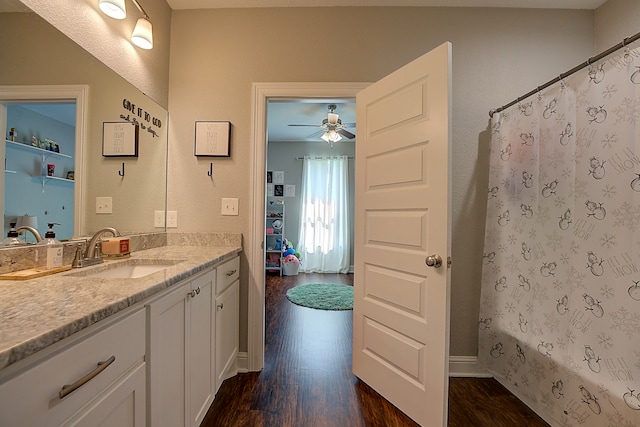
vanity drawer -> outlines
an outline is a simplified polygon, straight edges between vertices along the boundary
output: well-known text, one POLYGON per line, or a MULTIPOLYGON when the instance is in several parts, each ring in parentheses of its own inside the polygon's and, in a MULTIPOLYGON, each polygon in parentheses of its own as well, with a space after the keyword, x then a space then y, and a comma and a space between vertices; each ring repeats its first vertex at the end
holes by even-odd
POLYGON ((218 295, 224 291, 225 289, 239 278, 239 256, 235 256, 234 258, 229 260, 222 264, 217 267, 216 288, 216 295, 218 295))
POLYGON ((144 366, 146 320, 144 308, 117 320, 115 324, 107 318, 109 325, 101 328, 98 322, 94 333, 88 333, 85 338, 79 340, 71 336, 68 340, 78 341, 67 346, 61 340, 59 352, 47 348, 42 352, 52 351, 52 355, 39 361, 22 373, 0 384, 0 426, 51 426, 58 425, 80 409, 93 398, 126 373, 140 366, 144 366), (81 379, 87 379, 85 383, 61 398, 62 386, 82 383, 81 379))

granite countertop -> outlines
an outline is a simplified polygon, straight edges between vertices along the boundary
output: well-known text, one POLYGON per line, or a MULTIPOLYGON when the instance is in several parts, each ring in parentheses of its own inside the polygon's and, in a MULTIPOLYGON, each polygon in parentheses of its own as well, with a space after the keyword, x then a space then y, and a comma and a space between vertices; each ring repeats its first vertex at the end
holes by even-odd
MULTIPOLYGON (((228 242, 229 246, 171 245, 133 252, 130 259, 156 260, 160 263, 167 260, 180 260, 180 262, 159 271, 137 279, 124 279, 76 276, 79 272, 105 268, 104 264, 72 270, 34 279, 17 281, 9 280, 0 281, 0 370, 33 354, 103 319, 137 303, 178 282, 241 251, 241 245, 228 242)), ((126 260, 105 261, 105 263, 118 263, 126 260)))

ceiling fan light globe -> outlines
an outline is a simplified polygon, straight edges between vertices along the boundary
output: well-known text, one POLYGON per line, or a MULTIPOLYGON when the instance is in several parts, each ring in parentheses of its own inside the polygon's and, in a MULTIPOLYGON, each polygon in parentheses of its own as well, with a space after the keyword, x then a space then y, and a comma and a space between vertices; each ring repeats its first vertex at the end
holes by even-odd
POLYGON ((329 130, 322 135, 321 138, 322 139, 327 142, 333 145, 333 143, 340 141, 342 139, 341 135, 334 130, 329 130))

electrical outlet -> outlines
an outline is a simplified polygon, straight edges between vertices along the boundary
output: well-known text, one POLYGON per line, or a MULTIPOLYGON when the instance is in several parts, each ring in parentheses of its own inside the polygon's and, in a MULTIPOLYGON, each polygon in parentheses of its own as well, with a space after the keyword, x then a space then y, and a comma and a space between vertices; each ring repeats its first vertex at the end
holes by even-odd
POLYGON ((159 228, 164 228, 165 226, 165 212, 163 211, 155 211, 154 214, 154 227, 159 228))
POLYGON ((222 205, 221 214, 224 215, 238 215, 238 199, 236 198, 223 198, 222 201, 222 205))
POLYGON ((177 228, 178 226, 177 211, 167 211, 167 228, 177 228))
POLYGON ((111 214, 112 212, 112 197, 96 197, 96 214, 111 214))

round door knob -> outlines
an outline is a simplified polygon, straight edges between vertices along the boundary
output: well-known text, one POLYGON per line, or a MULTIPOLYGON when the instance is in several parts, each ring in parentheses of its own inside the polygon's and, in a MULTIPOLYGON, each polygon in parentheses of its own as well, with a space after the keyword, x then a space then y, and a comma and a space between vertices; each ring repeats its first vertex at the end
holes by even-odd
POLYGON ((436 255, 431 255, 426 257, 425 262, 427 266, 437 268, 441 267, 443 263, 442 259, 440 255, 434 254, 436 255))

